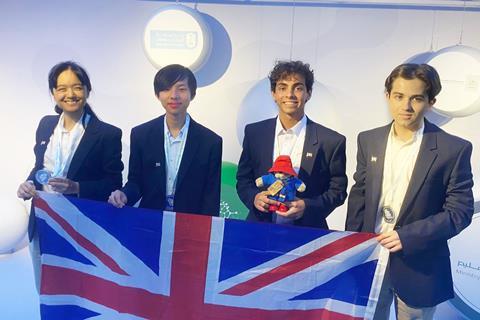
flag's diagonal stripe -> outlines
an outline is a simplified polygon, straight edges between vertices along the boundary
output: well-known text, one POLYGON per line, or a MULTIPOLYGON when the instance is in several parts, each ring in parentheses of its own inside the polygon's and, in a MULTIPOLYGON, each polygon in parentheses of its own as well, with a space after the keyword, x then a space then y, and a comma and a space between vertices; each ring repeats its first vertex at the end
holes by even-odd
POLYGON ((76 241, 82 246, 88 250, 102 262, 106 266, 111 270, 116 273, 123 275, 128 275, 112 258, 99 249, 96 245, 79 233, 62 217, 49 206, 46 201, 40 198, 36 198, 34 201, 34 205, 42 210, 48 214, 53 219, 76 241))
MULTIPOLYGON (((97 273, 101 273, 108 276, 111 281, 116 275, 123 279, 128 278, 137 281, 138 286, 143 286, 153 292, 162 293, 159 284, 159 274, 150 269, 140 258, 127 248, 115 237, 106 230, 97 224, 89 217, 82 212, 82 207, 78 207, 64 197, 59 195, 46 193, 39 191, 40 197, 47 202, 51 209, 59 214, 64 219, 70 223, 78 233, 92 242, 102 251, 106 254, 121 267, 127 275, 118 274, 114 272, 89 250, 78 243, 56 220, 43 210, 37 207, 35 211, 36 217, 45 221, 59 236, 63 238, 69 243, 82 255, 94 263, 95 267, 98 268, 97 273)), ((97 210, 110 209, 108 204, 96 203, 97 210)), ((40 238, 46 234, 42 233, 40 238)))
MULTIPOLYGON (((328 245, 346 236, 346 234, 350 234, 350 232, 331 232, 293 249, 279 256, 255 266, 229 278, 223 280, 218 283, 216 292, 220 293, 239 283, 245 282, 254 278, 259 274, 262 274, 270 271, 279 266, 290 262, 300 257, 315 251, 328 245)), ((222 258, 221 251, 214 253, 218 256, 218 260, 222 258)))
MULTIPOLYGON (((113 309, 101 304, 99 304, 79 296, 75 295, 71 295, 67 294, 63 295, 40 295, 40 299, 41 305, 52 307, 59 306, 72 305, 72 301, 75 301, 75 306, 89 310, 99 314, 98 316, 88 317, 89 320, 97 319, 108 320, 145 320, 145 318, 136 316, 131 314, 118 313, 118 310, 113 309)), ((63 314, 63 319, 68 319, 71 314, 63 314)))
POLYGON ((332 243, 301 257, 273 269, 268 272, 259 275, 245 282, 241 283, 220 293, 237 296, 242 296, 248 294, 291 275, 314 265, 339 253, 349 249, 357 245, 374 237, 374 234, 360 233, 353 233, 332 243))
POLYGON ((43 295, 76 295, 94 302, 116 310, 121 313, 126 313, 149 319, 158 319, 162 312, 166 307, 167 300, 164 296, 150 292, 144 289, 121 286, 116 283, 84 273, 66 268, 42 265, 42 283, 40 293, 43 295))
MULTIPOLYGON (((276 282, 243 296, 236 296, 219 293, 211 297, 209 302, 231 306, 256 308, 272 310, 279 309, 312 309, 328 307, 327 300, 318 299, 304 300, 290 300, 299 294, 309 291, 340 275, 353 267, 372 260, 379 247, 378 242, 373 238, 354 247, 301 271, 295 273, 276 282)), ((228 287, 232 287, 242 282, 232 282, 228 287)), ((341 310, 353 310, 352 303, 350 306, 341 310)), ((215 292, 221 292, 225 290, 225 286, 221 291, 214 288, 215 292)), ((338 306, 337 301, 334 305, 338 306)))

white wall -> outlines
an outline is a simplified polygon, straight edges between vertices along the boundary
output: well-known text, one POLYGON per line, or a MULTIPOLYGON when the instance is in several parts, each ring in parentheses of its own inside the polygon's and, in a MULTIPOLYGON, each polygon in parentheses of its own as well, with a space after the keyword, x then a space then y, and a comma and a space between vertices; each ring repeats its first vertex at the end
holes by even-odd
MULTIPOLYGON (((262 83, 276 60, 293 58, 310 62, 317 80, 312 99, 307 105, 306 112, 314 120, 340 132, 347 137, 347 151, 349 183, 355 167, 356 137, 359 131, 386 124, 389 118, 383 96, 383 81, 392 68, 418 54, 457 44, 460 36, 463 13, 459 11, 446 11, 395 9, 259 6, 199 4, 198 10, 211 16, 222 25, 231 41, 231 58, 228 70, 215 82, 199 89, 189 111, 193 117, 221 135, 224 140, 224 160, 236 163, 240 155, 243 124, 275 114, 268 94, 255 96, 258 100, 244 100, 250 89, 262 83)), ((0 194, 14 198, 17 186, 25 178, 33 163, 34 132, 42 115, 53 113, 53 102, 48 93, 47 74, 51 66, 60 61, 72 59, 87 67, 94 89, 89 101, 101 119, 123 128, 124 160, 128 160, 129 131, 134 126, 159 115, 162 110, 153 93, 153 77, 156 71, 144 55, 142 44, 143 29, 149 18, 166 3, 149 1, 107 0, 65 1, 1 0, 0 5, 0 143, 4 150, 1 158, 2 178, 0 194)), ((473 166, 476 181, 480 176, 480 136, 477 129, 480 117, 479 113, 468 117, 454 119, 443 126, 448 131, 474 142, 473 166)), ((463 44, 480 49, 480 12, 465 12, 463 24, 463 44)), ((345 205, 336 210, 328 220, 332 228, 342 229, 346 210, 345 205)), ((12 276, 0 272, 0 284, 9 279, 24 283, 32 277, 18 274, 19 269, 11 267, 12 276)), ((0 259, 1 270, 13 258, 25 270, 26 260, 18 255, 0 259)), ((12 295, 27 286, 15 286, 10 282, 12 295)), ((0 301, 0 311, 13 307, 0 301)), ((30 307, 36 313, 37 306, 23 305, 23 312, 30 307)), ((479 200, 480 190, 478 182, 474 192, 479 200)))

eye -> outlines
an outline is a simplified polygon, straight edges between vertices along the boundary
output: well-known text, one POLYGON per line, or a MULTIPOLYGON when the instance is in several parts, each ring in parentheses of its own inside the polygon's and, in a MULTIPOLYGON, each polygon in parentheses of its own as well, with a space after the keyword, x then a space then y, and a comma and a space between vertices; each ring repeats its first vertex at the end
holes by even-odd
POLYGON ((84 87, 79 85, 76 86, 75 87, 74 85, 73 90, 77 92, 81 92, 84 91, 84 87))
POLYGON ((299 92, 303 92, 304 91, 304 87, 302 86, 297 86, 295 89, 295 91, 299 92))
POLYGON ((60 88, 56 88, 56 91, 61 93, 66 92, 66 88, 64 87, 58 87, 60 88))
POLYGON ((418 103, 426 101, 424 100, 426 99, 422 96, 416 96, 418 97, 414 97, 413 100, 414 102, 418 102, 418 103))

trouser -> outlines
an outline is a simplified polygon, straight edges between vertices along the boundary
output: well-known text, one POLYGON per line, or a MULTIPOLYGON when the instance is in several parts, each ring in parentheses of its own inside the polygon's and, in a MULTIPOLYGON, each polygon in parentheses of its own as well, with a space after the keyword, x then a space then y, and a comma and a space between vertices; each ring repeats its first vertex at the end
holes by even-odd
POLYGON ((397 320, 412 320, 416 319, 421 320, 432 320, 435 312, 436 306, 432 307, 424 308, 413 307, 408 305, 398 297, 392 288, 389 273, 390 275, 388 264, 387 267, 379 296, 379 298, 373 320, 388 320, 390 317, 390 310, 392 302, 394 302, 395 314, 397 320))

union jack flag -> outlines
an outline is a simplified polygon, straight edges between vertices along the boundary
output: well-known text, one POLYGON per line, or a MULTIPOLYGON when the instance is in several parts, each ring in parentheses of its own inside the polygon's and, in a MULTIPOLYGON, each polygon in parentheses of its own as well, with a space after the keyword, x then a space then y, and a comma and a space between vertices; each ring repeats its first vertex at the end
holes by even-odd
POLYGON ((333 231, 230 220, 221 218, 126 207, 120 210, 108 204, 40 192, 40 197, 34 200, 41 253, 42 272, 40 298, 42 319, 151 319, 196 320, 332 319, 372 319, 383 277, 385 265, 378 262, 381 249, 373 234, 333 231))

